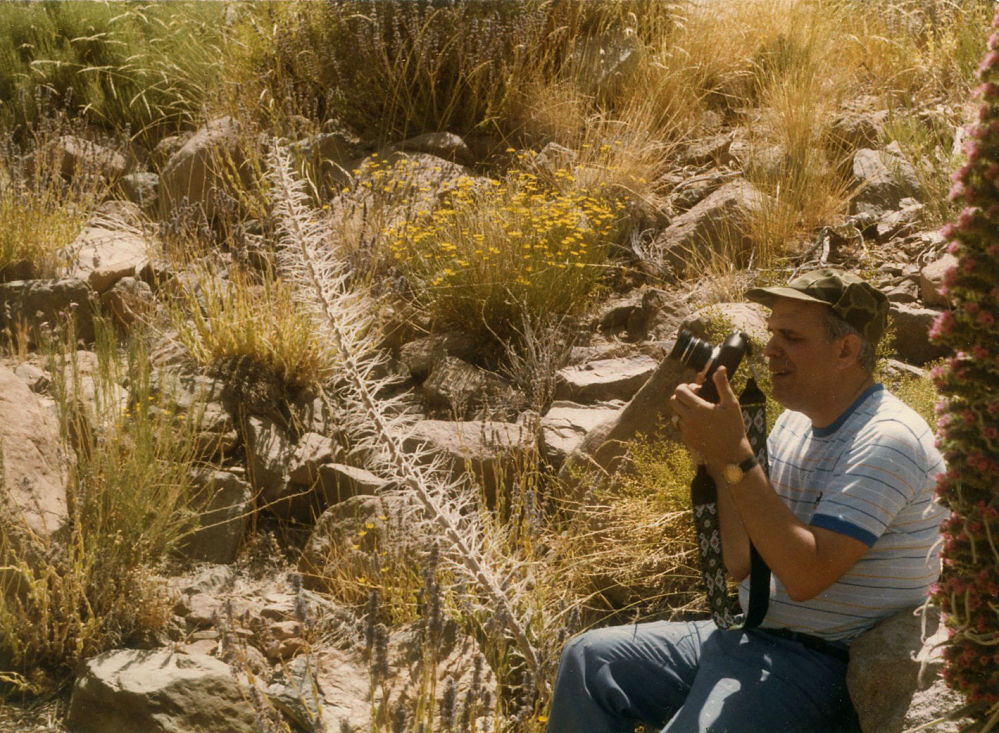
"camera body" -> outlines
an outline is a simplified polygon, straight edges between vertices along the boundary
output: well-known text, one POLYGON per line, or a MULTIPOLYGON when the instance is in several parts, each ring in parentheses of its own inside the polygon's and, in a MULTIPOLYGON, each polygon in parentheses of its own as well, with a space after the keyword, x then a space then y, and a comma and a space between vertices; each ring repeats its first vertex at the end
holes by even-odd
POLYGON ((704 380, 697 392, 698 396, 710 402, 717 402, 719 398, 712 377, 719 366, 725 366, 730 377, 735 372, 742 360, 751 350, 749 339, 742 331, 734 330, 721 345, 715 346, 704 340, 694 337, 687 329, 680 331, 668 357, 676 360, 698 372, 705 371, 704 380))

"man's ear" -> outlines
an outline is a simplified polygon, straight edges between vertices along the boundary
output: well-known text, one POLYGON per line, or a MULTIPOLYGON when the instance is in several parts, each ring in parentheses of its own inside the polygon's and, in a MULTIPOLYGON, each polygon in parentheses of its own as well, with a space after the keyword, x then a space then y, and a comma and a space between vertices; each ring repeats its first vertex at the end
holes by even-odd
POLYGON ((861 340, 859 336, 855 334, 848 334, 842 338, 842 341, 838 355, 838 360, 845 366, 850 366, 854 363, 859 363, 859 359, 861 347, 861 340))

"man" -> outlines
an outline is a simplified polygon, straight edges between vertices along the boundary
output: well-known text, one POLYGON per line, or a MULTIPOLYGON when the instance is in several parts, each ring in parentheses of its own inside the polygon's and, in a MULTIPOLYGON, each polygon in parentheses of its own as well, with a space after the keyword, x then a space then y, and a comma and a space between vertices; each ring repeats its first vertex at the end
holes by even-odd
POLYGON ((711 621, 650 623, 590 631, 573 639, 563 652, 549 717, 548 733, 632 732, 635 720, 670 733, 694 731, 857 731, 858 725, 845 682, 849 641, 884 617, 922 603, 939 570, 934 549, 943 510, 933 501, 935 477, 944 468, 927 423, 873 380, 875 349, 886 325, 886 296, 856 276, 825 268, 801 276, 784 287, 752 289, 746 297, 770 307, 769 338, 765 351, 774 397, 786 408, 769 435, 770 477, 755 463, 736 398, 722 367, 713 376, 721 401, 712 405, 696 395, 697 384, 680 384, 670 400, 688 449, 703 461, 717 485, 723 561, 730 575, 740 583, 740 603, 747 607, 751 541, 773 573, 768 612, 758 629, 720 630, 711 621))

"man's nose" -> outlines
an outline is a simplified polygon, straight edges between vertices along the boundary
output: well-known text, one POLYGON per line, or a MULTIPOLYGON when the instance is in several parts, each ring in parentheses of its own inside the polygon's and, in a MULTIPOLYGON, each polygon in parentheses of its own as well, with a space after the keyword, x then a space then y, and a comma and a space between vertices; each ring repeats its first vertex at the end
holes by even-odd
POLYGON ((764 357, 771 358, 778 356, 780 354, 780 350, 775 341, 775 337, 771 336, 765 345, 763 352, 764 357))

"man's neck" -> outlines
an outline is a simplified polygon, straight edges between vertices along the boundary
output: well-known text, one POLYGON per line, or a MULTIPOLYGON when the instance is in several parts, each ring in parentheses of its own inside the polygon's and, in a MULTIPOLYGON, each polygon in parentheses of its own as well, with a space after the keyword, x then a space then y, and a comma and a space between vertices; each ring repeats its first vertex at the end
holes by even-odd
POLYGON ((822 405, 806 414, 812 422, 813 428, 823 429, 835 422, 845 411, 849 409, 864 392, 874 385, 874 380, 872 375, 864 373, 861 377, 851 380, 844 380, 844 388, 837 390, 830 394, 829 399, 822 405))

